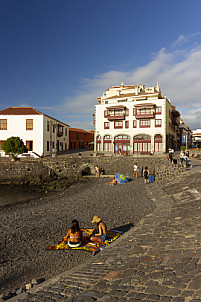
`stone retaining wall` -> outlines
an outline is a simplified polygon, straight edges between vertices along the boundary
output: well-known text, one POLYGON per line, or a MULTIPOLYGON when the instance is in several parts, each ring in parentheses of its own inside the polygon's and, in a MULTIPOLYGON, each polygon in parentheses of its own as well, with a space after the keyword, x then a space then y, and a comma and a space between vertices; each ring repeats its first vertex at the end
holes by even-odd
POLYGON ((140 170, 139 174, 141 175, 142 169, 148 166, 150 173, 155 175, 155 180, 158 181, 163 180, 166 178, 172 177, 177 175, 185 170, 180 163, 176 165, 168 165, 168 160, 164 157, 154 157, 148 156, 135 159, 135 158, 127 156, 118 156, 114 157, 95 157, 56 159, 49 158, 33 160, 25 159, 15 162, 10 161, 10 159, 4 160, 0 159, 0 184, 12 184, 10 185, 19 184, 40 184, 47 180, 55 179, 59 180, 65 178, 71 183, 75 182, 84 175, 89 174, 95 174, 95 166, 98 165, 104 169, 105 174, 110 175, 114 175, 117 173, 121 173, 132 178, 133 174, 133 167, 134 163, 138 164, 140 170))

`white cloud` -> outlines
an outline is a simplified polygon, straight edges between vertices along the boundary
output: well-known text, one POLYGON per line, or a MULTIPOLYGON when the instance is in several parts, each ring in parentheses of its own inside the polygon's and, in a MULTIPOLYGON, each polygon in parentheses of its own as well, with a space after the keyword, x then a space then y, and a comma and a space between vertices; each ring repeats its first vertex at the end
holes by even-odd
MULTIPOLYGON (((102 74, 96 75, 92 78, 82 79, 80 88, 74 97, 66 97, 65 103, 56 109, 61 112, 68 112, 68 115, 73 114, 89 116, 89 124, 91 121, 91 116, 94 111, 94 105, 98 104, 97 99, 105 90, 114 85, 119 85, 122 81, 126 84, 134 84, 138 85, 143 82, 146 86, 155 86, 158 80, 160 85, 163 95, 172 100, 173 104, 177 106, 182 112, 182 117, 185 123, 189 125, 191 129, 199 128, 201 119, 201 59, 201 44, 193 47, 180 50, 176 49, 170 50, 163 48, 152 58, 148 64, 128 72, 124 72, 116 70, 112 70, 102 74), (189 109, 188 113, 183 111, 183 109, 189 109)), ((181 35, 174 44, 176 45, 180 42, 187 41, 191 36, 185 37, 181 35)), ((79 126, 87 126, 80 121, 79 126)), ((201 33, 190 34, 193 36, 200 35, 201 33)), ((89 126, 84 128, 90 128, 89 126)))

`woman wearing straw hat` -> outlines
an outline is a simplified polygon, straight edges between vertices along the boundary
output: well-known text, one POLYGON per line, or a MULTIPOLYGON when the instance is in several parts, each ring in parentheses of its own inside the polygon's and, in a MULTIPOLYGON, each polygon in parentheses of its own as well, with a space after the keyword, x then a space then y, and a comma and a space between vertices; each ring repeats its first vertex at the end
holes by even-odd
POLYGON ((96 216, 94 216, 92 222, 92 223, 96 223, 96 229, 95 231, 90 239, 90 240, 95 242, 102 243, 106 240, 107 227, 105 223, 104 223, 100 217, 96 216))

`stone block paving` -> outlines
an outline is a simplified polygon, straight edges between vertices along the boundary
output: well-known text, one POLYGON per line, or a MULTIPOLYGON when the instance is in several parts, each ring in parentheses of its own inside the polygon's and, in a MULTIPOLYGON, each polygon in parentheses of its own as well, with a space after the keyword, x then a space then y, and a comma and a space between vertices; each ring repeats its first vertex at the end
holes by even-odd
POLYGON ((200 186, 201 172, 187 172, 162 184, 149 184, 144 186, 156 204, 156 209, 142 220, 133 228, 108 247, 94 257, 90 257, 88 262, 67 273, 61 275, 47 284, 35 288, 26 293, 13 298, 8 301, 33 302, 31 301, 46 302, 64 301, 68 302, 95 301, 99 302, 128 301, 157 301, 192 302, 201 301, 201 190, 200 186))

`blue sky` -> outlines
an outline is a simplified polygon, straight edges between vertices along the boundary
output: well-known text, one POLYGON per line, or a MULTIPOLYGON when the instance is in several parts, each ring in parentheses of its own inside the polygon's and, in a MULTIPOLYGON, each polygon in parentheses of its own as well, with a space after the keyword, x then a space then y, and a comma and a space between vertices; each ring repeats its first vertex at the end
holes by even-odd
POLYGON ((0 110, 12 106, 31 106, 68 124, 72 127, 82 128, 88 130, 93 129, 92 116, 97 99, 107 89, 113 85, 119 85, 122 81, 126 84, 133 84, 137 85, 143 83, 147 86, 155 86, 158 80, 163 95, 167 96, 180 111, 183 119, 192 129, 200 128, 201 118, 201 0, 195 0, 107 0, 0 0, 0 110))

